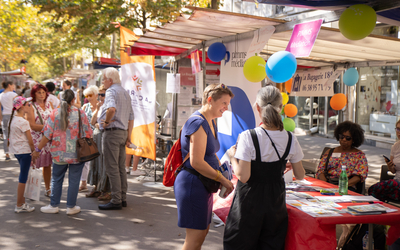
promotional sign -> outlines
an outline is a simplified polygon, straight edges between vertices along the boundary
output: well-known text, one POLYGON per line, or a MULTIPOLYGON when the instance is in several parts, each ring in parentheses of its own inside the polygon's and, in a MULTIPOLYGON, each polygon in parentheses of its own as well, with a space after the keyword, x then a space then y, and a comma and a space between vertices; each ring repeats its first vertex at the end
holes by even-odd
POLYGON ((167 74, 166 89, 166 93, 180 93, 181 77, 181 75, 180 74, 168 73, 167 74))
POLYGON ((257 93, 261 86, 261 83, 253 83, 248 81, 243 74, 243 68, 252 39, 247 39, 224 44, 225 45, 230 56, 223 64, 221 61, 221 69, 220 82, 226 85, 232 91, 235 96, 231 100, 228 110, 224 112, 222 117, 217 119, 218 133, 218 137, 220 144, 220 150, 216 153, 223 163, 227 158, 225 154, 230 147, 235 144, 239 133, 245 130, 253 128, 260 123, 259 117, 254 115, 254 111, 252 105, 255 101, 257 93))
POLYGON ((274 32, 276 27, 272 26, 266 26, 254 31, 254 36, 246 55, 246 60, 252 56, 253 56, 260 53, 263 49, 274 32))
POLYGON ((327 69, 310 70, 299 72, 299 71, 295 73, 292 86, 291 96, 303 96, 307 97, 314 96, 312 97, 327 96, 334 96, 333 82, 341 75, 342 70, 338 70, 334 71, 333 68, 325 68, 327 69))
POLYGON ((190 67, 179 67, 178 72, 180 73, 181 77, 181 85, 189 86, 194 86, 196 85, 195 76, 192 72, 190 67))
MULTIPOLYGON (((156 148, 155 125, 156 91, 155 77, 154 56, 130 56, 122 50, 121 52, 121 84, 128 92, 131 98, 131 102, 134 114, 134 127, 131 136, 131 142, 139 148, 136 149, 126 148, 126 153, 155 160, 156 156, 156 148)), ((121 26, 120 29, 121 47, 133 40, 137 41, 138 37, 130 30, 121 26)))
POLYGON ((295 57, 308 57, 310 54, 316 39, 320 30, 323 19, 313 21, 299 24, 295 25, 289 42, 287 46, 286 51, 288 51, 295 55, 295 57))

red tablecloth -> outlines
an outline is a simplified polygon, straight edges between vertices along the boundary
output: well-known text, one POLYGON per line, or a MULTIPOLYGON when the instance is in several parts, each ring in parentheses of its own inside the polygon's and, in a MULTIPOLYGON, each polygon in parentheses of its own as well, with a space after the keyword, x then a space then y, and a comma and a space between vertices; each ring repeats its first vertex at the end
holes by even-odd
MULTIPOLYGON (((395 208, 398 212, 376 215, 369 215, 355 216, 348 214, 341 214, 344 216, 322 217, 313 217, 291 206, 287 205, 289 220, 288 232, 287 233, 285 249, 290 250, 331 249, 336 249, 336 224, 365 224, 370 223, 386 225, 391 225, 387 237, 387 245, 391 245, 396 240, 400 237, 400 212, 398 208, 385 203, 385 207, 395 208)), ((225 222, 233 199, 233 192, 225 199, 219 198, 218 194, 214 194, 214 213, 218 216, 225 222)), ((314 184, 312 185, 328 188, 337 188, 337 186, 309 177, 304 178, 314 184)), ((348 205, 356 205, 352 203, 340 203, 344 209, 348 205)), ((321 195, 316 192, 306 192, 311 195, 321 195)), ((349 195, 359 195, 359 194, 349 191, 349 195)), ((236 187, 237 179, 235 176, 233 182, 236 187)), ((357 205, 362 205, 362 203, 357 203, 357 205)))

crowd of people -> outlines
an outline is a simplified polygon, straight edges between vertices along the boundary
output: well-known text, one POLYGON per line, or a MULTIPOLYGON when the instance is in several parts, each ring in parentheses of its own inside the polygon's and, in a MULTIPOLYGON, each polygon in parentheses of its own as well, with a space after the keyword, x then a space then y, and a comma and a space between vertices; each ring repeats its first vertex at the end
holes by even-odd
POLYGON ((69 80, 65 80, 62 85, 63 89, 56 94, 56 84, 47 81, 46 85, 30 81, 23 90, 16 91, 15 84, 7 81, 3 83, 3 91, 0 95, 2 130, 4 137, 4 151, 6 155, 6 161, 10 161, 12 153, 18 161, 20 168, 17 202, 15 209, 15 213, 35 211, 33 207, 25 203, 24 190, 30 168, 42 169, 45 188, 44 195, 50 198, 50 204, 40 209, 43 213, 58 213, 64 177, 67 170, 69 174, 69 180, 67 200, 67 214, 75 214, 80 212, 80 207, 76 205, 78 192, 88 191, 85 197, 96 198, 100 201, 110 201, 99 205, 99 209, 105 210, 126 208, 127 173, 125 159, 132 156, 125 154, 125 146, 132 144, 127 135, 131 133, 133 126, 133 113, 130 96, 121 86, 118 71, 113 68, 108 68, 103 71, 102 86, 98 87, 93 85, 83 89, 84 102, 80 97, 81 91, 73 84, 69 80), (79 137, 92 137, 98 146, 101 155, 94 160, 83 163, 79 162, 77 157, 76 142, 79 137), (83 126, 79 127, 79 115, 83 126), (87 185, 92 185, 93 189, 89 191, 87 185))
MULTIPOLYGON (((31 212, 36 209, 25 202, 24 189, 30 168, 42 168, 46 196, 50 197, 50 204, 39 209, 44 213, 58 213, 65 173, 69 171, 67 203, 67 215, 80 213, 80 208, 77 204, 78 191, 88 191, 86 197, 109 201, 98 205, 99 210, 117 210, 127 206, 127 174, 131 165, 132 156, 126 154, 125 148, 130 146, 134 115, 129 94, 121 85, 119 73, 115 68, 107 68, 103 72, 101 87, 90 86, 83 90, 86 103, 82 106, 79 89, 66 79, 63 84, 63 89, 56 98, 54 83, 37 84, 24 88, 19 95, 14 92, 15 86, 10 82, 3 83, 4 92, 0 96, 1 112, 6 160, 10 161, 10 154, 14 154, 20 164, 20 171, 15 212, 31 212), (76 142, 79 136, 94 139, 102 156, 85 163, 77 161, 76 142), (94 186, 92 190, 88 190, 88 185, 94 186), (24 97, 28 90, 30 97, 24 97)), ((255 107, 262 122, 259 127, 241 132, 237 144, 228 150, 228 155, 238 181, 230 211, 227 218, 223 241, 224 249, 283 249, 288 225, 288 216, 285 204, 285 185, 282 177, 289 165, 298 181, 306 175, 301 161, 304 155, 297 139, 293 133, 285 131, 280 114, 282 109, 282 96, 278 88, 270 85, 259 89, 256 99, 255 107)), ((209 231, 212 216, 213 196, 199 177, 219 182, 226 196, 234 190, 234 184, 222 175, 218 168, 222 164, 216 155, 220 147, 215 119, 221 117, 228 107, 234 95, 230 89, 223 84, 210 84, 203 92, 202 107, 190 116, 182 128, 181 137, 181 158, 188 158, 176 178, 174 187, 178 216, 178 226, 186 229, 186 238, 182 249, 200 249, 209 231)), ((321 180, 337 184, 341 165, 347 165, 348 189, 363 194, 368 171, 368 164, 365 154, 357 148, 364 143, 364 130, 356 123, 345 121, 335 128, 334 135, 340 145, 325 152, 322 156, 316 175, 321 180)), ((390 171, 396 174, 394 179, 373 185, 369 190, 370 194, 382 200, 399 200, 399 187, 400 145, 398 141, 393 147, 387 163, 390 171)), ((396 125, 396 133, 400 140, 400 120, 396 125)), ((133 156, 134 172, 140 158, 133 156)))

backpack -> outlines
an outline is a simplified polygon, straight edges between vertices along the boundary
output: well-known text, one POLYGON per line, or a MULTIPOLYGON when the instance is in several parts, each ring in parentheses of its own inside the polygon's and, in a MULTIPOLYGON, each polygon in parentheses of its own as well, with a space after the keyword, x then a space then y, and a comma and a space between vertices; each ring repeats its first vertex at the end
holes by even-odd
MULTIPOLYGON (((178 140, 175 142, 170 151, 165 162, 163 180, 163 185, 167 187, 172 187, 174 184, 177 175, 181 170, 183 166, 183 165, 189 158, 189 153, 187 154, 183 160, 182 161, 181 142, 181 138, 182 128, 180 131, 178 140)), ((194 115, 192 116, 197 116, 203 119, 205 119, 198 115, 194 115)))
POLYGON ((189 152, 186 156, 184 160, 182 160, 181 143, 180 136, 181 138, 181 131, 178 139, 174 144, 171 149, 168 155, 165 163, 163 179, 163 185, 167 187, 169 187, 173 186, 177 175, 180 171, 182 168, 183 164, 187 161, 189 157, 189 152))

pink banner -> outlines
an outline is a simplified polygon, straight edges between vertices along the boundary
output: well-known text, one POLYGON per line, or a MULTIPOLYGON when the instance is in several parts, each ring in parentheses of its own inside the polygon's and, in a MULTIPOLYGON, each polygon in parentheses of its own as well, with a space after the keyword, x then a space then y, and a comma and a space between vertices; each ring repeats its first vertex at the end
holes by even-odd
POLYGON ((313 21, 299 24, 295 24, 290 40, 286 49, 297 57, 308 57, 310 54, 316 39, 320 30, 323 19, 313 21))
POLYGON ((191 53, 191 60, 192 70, 192 74, 195 74, 201 71, 199 56, 199 52, 197 49, 196 51, 191 53))

